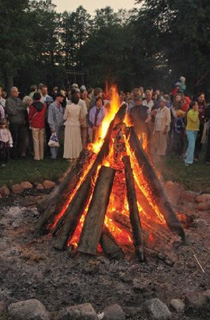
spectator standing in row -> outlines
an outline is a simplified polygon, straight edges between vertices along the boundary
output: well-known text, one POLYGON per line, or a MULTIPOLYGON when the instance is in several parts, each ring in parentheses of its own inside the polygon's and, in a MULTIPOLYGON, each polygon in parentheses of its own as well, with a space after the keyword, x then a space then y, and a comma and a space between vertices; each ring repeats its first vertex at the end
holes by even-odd
POLYGON ((5 108, 6 100, 2 97, 3 91, 1 87, 0 88, 0 106, 1 104, 3 108, 5 108))
POLYGON ((206 104, 205 98, 205 94, 201 92, 197 95, 196 100, 198 104, 199 122, 200 120, 199 130, 197 134, 196 142, 195 147, 195 152, 194 157, 195 161, 197 161, 199 160, 199 156, 201 152, 202 148, 202 139, 204 127, 205 120, 206 104))
POLYGON ((49 98, 48 91, 48 87, 46 85, 42 84, 40 90, 41 98, 40 102, 45 103, 47 98, 48 96, 49 98))
POLYGON ((166 101, 163 97, 160 100, 159 108, 156 112, 154 129, 156 154, 160 156, 164 156, 166 155, 167 143, 168 133, 170 129, 171 115, 169 108, 166 105, 166 101))
POLYGON ((187 123, 186 132, 188 143, 187 151, 186 152, 185 165, 188 166, 193 163, 194 157, 195 146, 197 134, 199 130, 200 121, 199 120, 199 116, 198 105, 197 101, 192 101, 190 104, 190 109, 187 113, 187 123))
POLYGON ((21 139, 22 135, 22 129, 25 122, 26 114, 26 109, 23 104, 21 100, 18 97, 19 92, 17 87, 12 87, 11 90, 11 95, 6 101, 5 111, 9 121, 10 125, 10 130, 12 135, 13 141, 12 157, 13 159, 17 159, 21 154, 22 143, 21 139))
POLYGON ((33 101, 31 97, 29 96, 25 96, 22 102, 26 109, 26 116, 24 125, 22 129, 22 145, 21 156, 24 157, 26 156, 26 152, 28 148, 29 154, 33 155, 33 144, 32 133, 29 124, 29 118, 28 118, 30 107, 33 101))
POLYGON ((0 121, 5 118, 5 111, 2 105, 0 103, 0 121))
POLYGON ((34 93, 37 92, 37 86, 36 85, 32 85, 30 88, 30 92, 29 95, 33 100, 34 93))
POLYGON ((148 113, 150 116, 153 106, 154 108, 154 103, 152 99, 152 94, 151 90, 146 90, 145 95, 145 100, 143 100, 143 106, 146 106, 148 109, 148 113))
POLYGON ((40 93, 36 92, 34 95, 34 100, 33 104, 30 105, 29 114, 29 120, 32 131, 34 150, 34 160, 43 160, 44 156, 44 143, 45 123, 45 119, 47 108, 45 104, 44 104, 40 101, 41 97, 40 93))
POLYGON ((75 93, 74 95, 73 93, 71 100, 71 104, 68 104, 65 110, 64 117, 63 117, 65 121, 64 123, 65 127, 64 142, 64 153, 63 158, 71 160, 69 161, 73 161, 78 158, 80 151, 81 153, 82 147, 82 143, 80 127, 82 125, 80 124, 84 122, 84 117, 86 116, 82 111, 82 107, 78 104, 79 102, 79 96, 75 93))
POLYGON ((98 130, 105 116, 105 110, 103 105, 103 101, 101 97, 98 97, 96 100, 96 105, 90 109, 89 116, 89 133, 90 141, 93 142, 94 142, 97 137, 98 130))
MULTIPOLYGON (((13 142, 11 134, 8 128, 6 119, 2 119, 0 122, 0 161, 7 162, 9 161, 10 157, 10 148, 14 147, 13 146, 13 142)), ((1 165, 4 166, 4 163, 1 165)))
MULTIPOLYGON (((61 94, 59 92, 56 96, 55 101, 51 104, 49 105, 48 112, 48 122, 51 130, 51 134, 56 133, 58 139, 58 141, 60 137, 60 133, 63 123, 63 109, 61 104, 63 101, 65 97, 61 94)), ((51 155, 51 159, 55 160, 57 157, 59 148, 51 147, 50 149, 51 155)))

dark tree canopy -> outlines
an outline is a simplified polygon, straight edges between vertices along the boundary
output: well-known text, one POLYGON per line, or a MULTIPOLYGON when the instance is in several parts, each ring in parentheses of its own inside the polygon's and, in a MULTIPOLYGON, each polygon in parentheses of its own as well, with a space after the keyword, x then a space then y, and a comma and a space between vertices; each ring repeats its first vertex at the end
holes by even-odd
POLYGON ((210 53, 210 2, 206 0, 152 0, 138 1, 143 4, 139 10, 135 9, 129 11, 122 10, 115 12, 109 7, 97 10, 92 18, 83 7, 79 6, 75 11, 58 14, 52 0, 31 1, 27 0, 0 0, 0 6, 1 19, 0 24, 1 29, 0 38, 0 84, 8 88, 14 83, 24 91, 28 90, 29 86, 34 83, 45 82, 50 86, 57 85, 61 87, 67 86, 76 79, 69 75, 76 73, 85 74, 85 78, 78 79, 80 85, 85 79, 86 85, 97 86, 103 86, 106 80, 110 82, 116 81, 121 89, 128 90, 136 86, 160 88, 164 90, 171 90, 174 83, 183 75, 187 78, 188 93, 193 94, 200 90, 209 91, 210 69, 209 59, 210 53))

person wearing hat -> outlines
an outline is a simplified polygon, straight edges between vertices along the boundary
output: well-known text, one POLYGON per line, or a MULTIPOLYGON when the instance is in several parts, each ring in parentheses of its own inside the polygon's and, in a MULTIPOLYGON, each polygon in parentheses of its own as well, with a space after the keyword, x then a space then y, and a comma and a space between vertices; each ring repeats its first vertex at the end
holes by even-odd
POLYGON ((166 102, 168 102, 162 97, 161 97, 159 105, 159 107, 156 112, 154 128, 154 129, 155 151, 158 156, 164 156, 166 155, 167 143, 168 133, 170 129, 171 117, 170 109, 166 106, 166 102))
MULTIPOLYGON (((48 112, 48 123, 50 127, 51 133, 51 134, 56 133, 58 140, 59 140, 60 135, 60 131, 62 127, 63 123, 63 109, 62 105, 61 105, 65 97, 60 93, 57 93, 56 97, 54 102, 49 105, 48 112)), ((51 147, 50 149, 51 155, 51 159, 56 159, 58 154, 58 149, 60 148, 51 147)))
POLYGON ((39 100, 41 100, 41 96, 39 92, 35 92, 34 95, 34 102, 30 105, 29 110, 29 121, 32 132, 34 151, 34 160, 43 160, 44 156, 44 142, 45 124, 45 120, 47 109, 46 104, 44 104, 39 100))
MULTIPOLYGON (((0 124, 0 160, 5 161, 3 162, 8 162, 10 157, 10 148, 14 147, 13 146, 13 141, 12 136, 8 128, 6 119, 1 119, 0 124)), ((3 164, 2 164, 3 166, 5 165, 3 164)))
POLYGON ((186 113, 180 109, 176 111, 176 116, 174 122, 174 126, 173 145, 173 151, 180 157, 182 157, 184 150, 184 141, 185 123, 184 119, 186 114, 186 113))

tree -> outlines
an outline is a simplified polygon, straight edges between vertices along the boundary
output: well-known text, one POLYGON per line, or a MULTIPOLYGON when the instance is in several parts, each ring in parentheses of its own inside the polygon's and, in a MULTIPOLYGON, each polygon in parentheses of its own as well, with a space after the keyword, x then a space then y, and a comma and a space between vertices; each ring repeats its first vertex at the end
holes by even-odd
POLYGON ((3 32, 0 33, 0 61, 1 67, 5 82, 5 86, 9 91, 12 86, 14 78, 21 67, 26 62, 28 54, 28 49, 27 51, 30 35, 30 31, 27 27, 29 24, 27 13, 29 9, 29 0, 0 0, 0 13, 1 17, 0 22, 0 27, 3 32))

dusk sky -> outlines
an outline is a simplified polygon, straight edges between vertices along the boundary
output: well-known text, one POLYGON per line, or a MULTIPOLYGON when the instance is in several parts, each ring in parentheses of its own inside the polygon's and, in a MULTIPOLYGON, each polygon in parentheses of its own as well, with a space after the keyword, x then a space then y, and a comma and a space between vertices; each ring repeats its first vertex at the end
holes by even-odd
POLYGON ((53 4, 57 5, 57 10, 58 12, 62 12, 66 10, 69 11, 73 11, 80 5, 82 5, 90 14, 94 14, 95 9, 100 9, 105 7, 108 6, 112 7, 116 12, 117 10, 122 8, 125 9, 131 9, 135 7, 139 7, 139 5, 134 5, 135 1, 136 0, 128 0, 124 1, 120 0, 94 0, 82 0, 78 1, 66 0, 53 0, 53 4))

